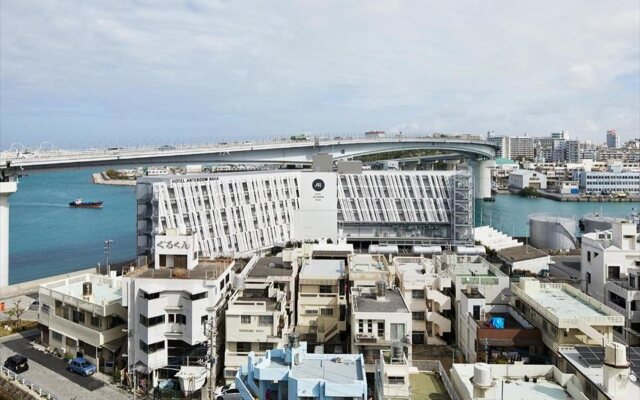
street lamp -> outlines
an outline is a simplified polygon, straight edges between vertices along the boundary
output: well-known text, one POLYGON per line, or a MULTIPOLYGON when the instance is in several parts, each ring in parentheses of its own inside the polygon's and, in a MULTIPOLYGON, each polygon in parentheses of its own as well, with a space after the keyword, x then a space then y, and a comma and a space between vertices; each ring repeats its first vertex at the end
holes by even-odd
POLYGON ((114 242, 113 240, 105 240, 104 243, 104 252, 106 259, 107 275, 110 275, 110 259, 111 247, 114 242))

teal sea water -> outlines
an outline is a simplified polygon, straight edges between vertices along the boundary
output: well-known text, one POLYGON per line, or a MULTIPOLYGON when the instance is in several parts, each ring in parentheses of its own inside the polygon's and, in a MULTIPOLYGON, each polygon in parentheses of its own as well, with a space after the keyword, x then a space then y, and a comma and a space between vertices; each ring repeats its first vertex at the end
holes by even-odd
MULTIPOLYGON (((111 256, 114 262, 135 258, 135 188, 129 187, 94 185, 91 181, 91 174, 102 169, 98 168, 34 173, 20 180, 18 192, 10 197, 10 284, 17 283, 91 267, 105 262, 103 247, 105 239, 114 240, 111 256), (104 209, 70 209, 67 204, 76 198, 104 201, 104 209)), ((627 216, 633 207, 640 208, 640 203, 561 203, 545 199, 528 199, 510 195, 499 195, 495 202, 487 203, 479 201, 475 203, 475 225, 490 225, 511 235, 524 236, 528 234, 528 214, 539 213, 576 217, 595 211, 611 216, 627 216)))

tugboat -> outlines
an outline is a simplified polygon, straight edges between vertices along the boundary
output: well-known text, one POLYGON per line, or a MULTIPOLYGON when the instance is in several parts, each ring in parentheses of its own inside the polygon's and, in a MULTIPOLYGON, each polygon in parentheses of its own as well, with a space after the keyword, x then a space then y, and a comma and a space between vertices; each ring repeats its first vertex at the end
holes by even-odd
POLYGON ((73 208, 102 208, 103 206, 103 201, 91 202, 85 202, 84 203, 82 199, 77 199, 69 203, 69 206, 73 208))

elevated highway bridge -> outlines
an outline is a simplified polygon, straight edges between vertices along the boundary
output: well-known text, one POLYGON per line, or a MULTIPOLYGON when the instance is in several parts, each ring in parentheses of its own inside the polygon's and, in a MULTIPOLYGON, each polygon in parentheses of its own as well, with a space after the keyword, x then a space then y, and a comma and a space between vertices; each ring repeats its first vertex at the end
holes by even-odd
POLYGON ((8 197, 17 190, 17 179, 20 174, 51 169, 66 169, 79 167, 163 164, 242 163, 310 163, 315 154, 322 153, 331 154, 337 161, 361 156, 411 150, 433 150, 456 153, 470 162, 474 177, 474 192, 476 198, 490 197, 490 161, 495 157, 497 149, 494 145, 475 136, 465 135, 397 136, 391 137, 305 138, 294 140, 283 140, 234 143, 222 143, 206 145, 165 145, 156 147, 91 149, 85 150, 65 150, 53 149, 36 152, 29 152, 14 150, 0 153, 0 288, 8 284, 8 226, 9 214, 8 197))

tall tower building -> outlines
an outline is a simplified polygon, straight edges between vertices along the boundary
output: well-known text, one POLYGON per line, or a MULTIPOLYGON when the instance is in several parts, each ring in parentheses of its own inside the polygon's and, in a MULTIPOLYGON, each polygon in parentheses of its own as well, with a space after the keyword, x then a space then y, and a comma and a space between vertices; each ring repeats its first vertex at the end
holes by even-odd
POLYGON ((619 148, 620 146, 620 139, 614 129, 607 131, 607 139, 606 143, 608 148, 619 148))

